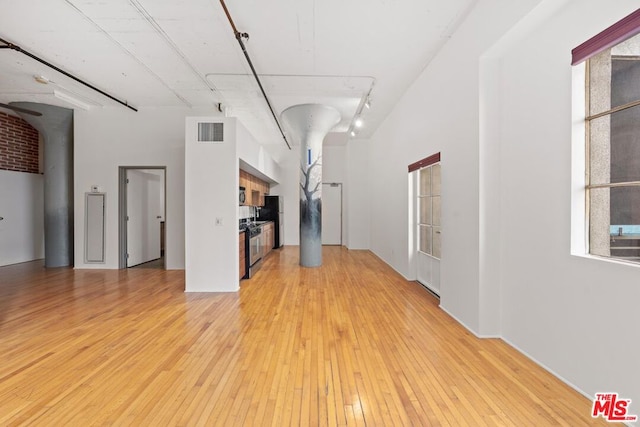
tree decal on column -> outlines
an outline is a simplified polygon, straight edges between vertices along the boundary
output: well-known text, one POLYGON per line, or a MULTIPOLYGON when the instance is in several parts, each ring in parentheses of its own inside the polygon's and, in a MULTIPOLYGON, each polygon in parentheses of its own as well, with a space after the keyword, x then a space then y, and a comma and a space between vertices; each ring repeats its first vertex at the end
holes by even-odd
POLYGON ((314 161, 305 169, 304 165, 301 168, 301 181, 300 185, 301 189, 300 210, 300 225, 301 233, 305 233, 309 237, 313 239, 321 239, 321 215, 322 211, 321 188, 321 174, 316 172, 321 170, 321 155, 318 155, 314 161))
POLYGON ((334 126, 340 122, 340 114, 335 108, 317 104, 303 104, 290 107, 283 111, 282 117, 290 132, 300 145, 300 163, 301 167, 300 182, 300 265, 306 267, 316 267, 322 265, 322 243, 321 239, 322 215, 321 189, 322 183, 322 145, 324 137, 334 126))

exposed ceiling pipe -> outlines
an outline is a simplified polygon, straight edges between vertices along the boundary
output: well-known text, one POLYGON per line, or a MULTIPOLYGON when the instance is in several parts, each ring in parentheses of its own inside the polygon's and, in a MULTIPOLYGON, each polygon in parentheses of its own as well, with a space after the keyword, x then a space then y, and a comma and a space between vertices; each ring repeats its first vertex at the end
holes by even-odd
POLYGON ((265 91, 246 49, 246 47, 242 39, 250 36, 246 33, 240 33, 237 29, 232 19, 224 1, 225 0, 219 0, 223 8, 234 33, 235 37, 239 44, 250 67, 254 77, 270 110, 277 126, 288 148, 291 150, 291 146, 288 141, 286 136, 265 91))
POLYGON ((129 105, 126 101, 122 101, 115 97, 71 74, 27 51, 23 49, 19 46, 0 38, 0 42, 4 43, 4 45, 0 47, 0 49, 9 49, 14 50, 23 54, 66 76, 87 87, 130 109, 137 112, 137 109, 129 105))

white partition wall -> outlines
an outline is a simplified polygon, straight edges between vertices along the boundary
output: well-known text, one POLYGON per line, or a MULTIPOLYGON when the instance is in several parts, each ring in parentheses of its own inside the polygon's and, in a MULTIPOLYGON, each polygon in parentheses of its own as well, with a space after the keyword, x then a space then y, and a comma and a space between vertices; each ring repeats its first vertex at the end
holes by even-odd
POLYGON ((239 279, 238 275, 239 263, 237 246, 238 238, 238 171, 239 164, 236 152, 236 119, 216 117, 187 117, 186 121, 185 162, 185 242, 186 292, 220 292, 237 291, 239 287, 239 279), (198 123, 222 123, 224 135, 221 141, 198 141, 198 123))
POLYGON ((259 171, 271 180, 279 179, 280 167, 256 142, 243 126, 234 118, 212 116, 210 117, 187 117, 185 124, 185 255, 186 292, 222 292, 237 291, 239 287, 238 228, 239 211, 238 207, 239 159, 259 171), (208 132, 202 132, 210 125, 215 125, 215 137, 207 138, 208 132))

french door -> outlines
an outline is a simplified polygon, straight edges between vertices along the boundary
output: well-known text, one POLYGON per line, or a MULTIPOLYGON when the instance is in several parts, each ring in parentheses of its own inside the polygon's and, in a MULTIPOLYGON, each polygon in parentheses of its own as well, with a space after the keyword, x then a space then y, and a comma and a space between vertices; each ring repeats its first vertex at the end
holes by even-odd
POLYGON ((417 178, 415 188, 416 205, 417 209, 416 241, 416 260, 417 270, 416 274, 417 280, 434 293, 440 296, 440 269, 441 247, 441 166, 439 162, 416 170, 417 178))

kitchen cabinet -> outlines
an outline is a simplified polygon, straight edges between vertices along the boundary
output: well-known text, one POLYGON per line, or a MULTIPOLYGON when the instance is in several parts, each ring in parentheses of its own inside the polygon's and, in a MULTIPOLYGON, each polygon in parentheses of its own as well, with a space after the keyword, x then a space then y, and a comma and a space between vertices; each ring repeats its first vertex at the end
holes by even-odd
POLYGON ((264 206, 264 196, 269 194, 270 188, 270 184, 255 176, 241 169, 239 171, 239 186, 245 188, 246 199, 244 204, 252 206, 264 206))
POLYGON ((273 249, 275 236, 274 233, 274 222, 267 222, 262 226, 263 242, 263 258, 273 249))
POLYGON ((239 255, 239 279, 241 280, 245 276, 246 268, 246 261, 247 263, 245 252, 245 247, 246 243, 245 238, 245 230, 239 233, 238 241, 239 255))
POLYGON ((250 190, 247 188, 249 184, 248 179, 248 175, 245 171, 241 170, 239 172, 239 187, 243 187, 245 190, 245 200, 242 204, 241 202, 240 205, 250 205, 249 195, 250 195, 250 190))

